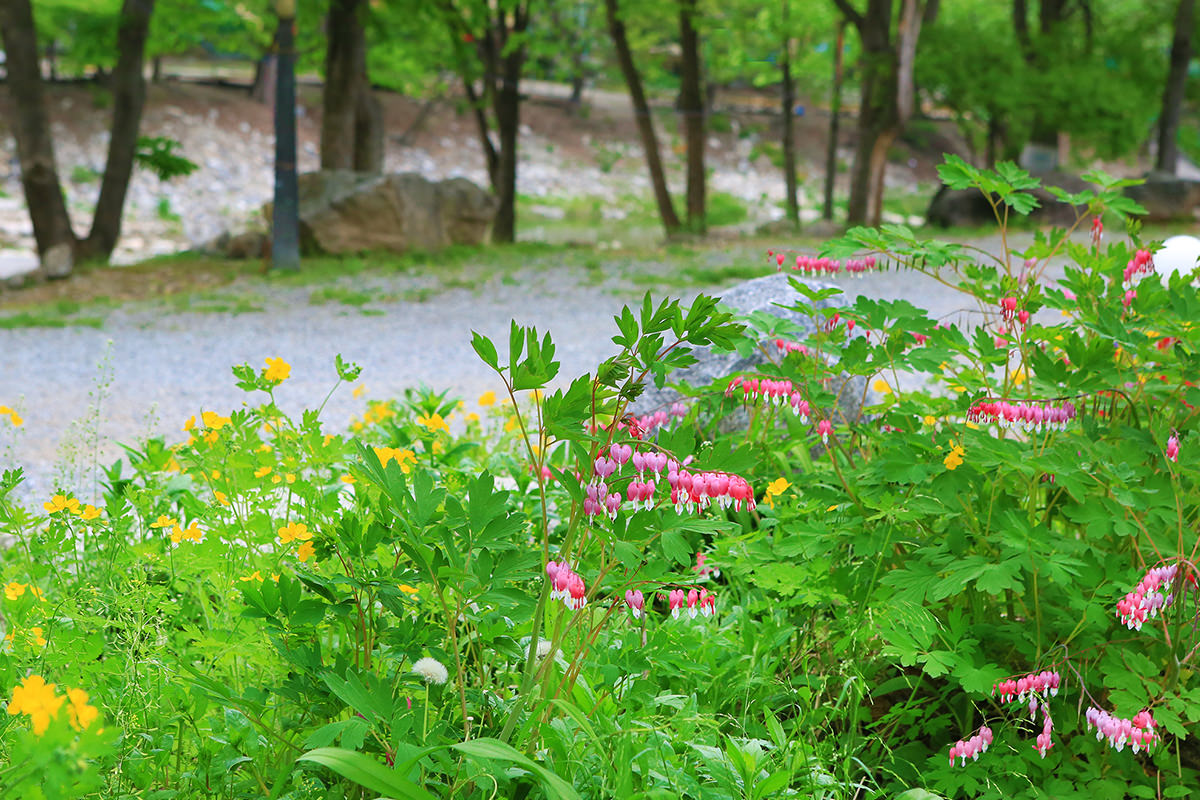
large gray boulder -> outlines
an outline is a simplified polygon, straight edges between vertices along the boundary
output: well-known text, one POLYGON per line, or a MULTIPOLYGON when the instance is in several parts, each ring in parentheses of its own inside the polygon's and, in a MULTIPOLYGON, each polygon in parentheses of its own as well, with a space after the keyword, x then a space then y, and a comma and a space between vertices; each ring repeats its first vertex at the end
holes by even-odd
MULTIPOLYGON (((458 244, 477 245, 485 242, 498 205, 492 195, 464 178, 433 182, 415 173, 401 173, 378 176, 343 170, 324 170, 299 176, 301 247, 304 253, 348 254, 376 250, 403 252, 415 250, 431 251, 458 244)), ((272 217, 271 204, 266 204, 264 214, 269 221, 272 217)))
MULTIPOLYGON (((668 385, 674 383, 685 383, 694 387, 703 387, 740 372, 751 372, 768 362, 768 352, 776 362, 782 356, 774 342, 777 337, 798 342, 815 331, 817 323, 807 314, 790 308, 797 305, 806 309, 810 301, 790 286, 788 273, 779 272, 744 282, 728 290, 720 296, 721 304, 740 317, 762 311, 780 320, 776 337, 764 332, 761 346, 747 355, 714 351, 710 348, 694 348, 692 353, 697 360, 692 366, 669 374, 665 388, 658 389, 651 385, 632 406, 631 411, 639 416, 670 408, 672 404, 681 400, 683 396, 668 385)), ((864 395, 865 378, 843 376, 834 378, 830 389, 837 393, 840 410, 848 421, 860 417, 864 395)), ((846 304, 845 294, 839 293, 816 303, 818 308, 838 308, 846 304)), ((815 290, 838 288, 833 284, 813 280, 801 279, 804 284, 815 290)), ((727 428, 745 427, 745 415, 731 415, 727 428)))
POLYGON ((1194 220, 1200 204, 1200 181, 1190 180, 1163 173, 1152 172, 1146 175, 1144 184, 1126 187, 1125 194, 1147 209, 1147 214, 1141 218, 1149 222, 1169 222, 1179 220, 1194 220))

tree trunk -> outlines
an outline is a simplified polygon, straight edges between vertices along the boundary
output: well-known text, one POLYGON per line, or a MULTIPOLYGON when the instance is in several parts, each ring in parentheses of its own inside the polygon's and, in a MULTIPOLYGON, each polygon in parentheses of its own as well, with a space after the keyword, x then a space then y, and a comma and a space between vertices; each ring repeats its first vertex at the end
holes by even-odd
POLYGON ((330 0, 327 27, 327 41, 323 98, 323 112, 320 143, 320 164, 322 169, 353 169, 355 157, 355 128, 357 116, 360 50, 365 47, 365 36, 358 16, 361 0, 330 0))
POLYGON ((691 232, 702 233, 706 230, 705 166, 706 126, 698 36, 693 19, 697 12, 696 0, 680 0, 679 20, 681 45, 681 70, 680 111, 683 115, 687 156, 686 172, 687 178, 686 197, 687 223, 691 232))
POLYGON ((648 102, 629 47, 624 24, 619 15, 618 0, 605 0, 606 14, 610 36, 613 42, 619 65, 629 91, 639 135, 646 158, 660 219, 666 233, 670 235, 679 230, 680 222, 673 205, 662 165, 658 143, 648 102))
POLYGON ((863 80, 856 155, 851 177, 851 190, 848 208, 848 223, 878 225, 881 220, 884 182, 888 150, 902 131, 914 109, 914 72, 916 48, 922 20, 920 0, 902 0, 899 22, 894 42, 890 34, 893 0, 869 0, 866 14, 859 14, 844 0, 838 0, 838 4, 857 27, 862 45, 863 80))
POLYGON ((1194 0, 1180 0, 1175 19, 1175 28, 1170 57, 1170 66, 1163 97, 1160 121, 1156 169, 1174 175, 1177 171, 1178 154, 1177 135, 1185 92, 1188 67, 1191 59, 1191 44, 1194 10, 1194 0))
POLYGON ((824 199, 823 218, 831 222, 833 218, 834 191, 837 167, 837 149, 839 137, 842 85, 844 73, 843 69, 846 21, 844 17, 838 24, 834 57, 834 70, 832 87, 831 114, 825 162, 824 199))
POLYGON ((383 163, 383 111, 371 90, 366 64, 366 37, 362 17, 368 6, 361 0, 330 0, 328 19, 326 60, 321 139, 321 168, 326 169, 352 169, 362 172, 380 173, 383 163))
POLYGON ((91 228, 88 237, 80 243, 77 253, 78 260, 98 259, 107 261, 119 240, 125 200, 135 161, 141 118, 146 96, 146 83, 144 75, 144 51, 155 0, 123 0, 117 36, 118 60, 112 76, 113 114, 106 165, 91 228))
POLYGON ((254 80, 250 90, 251 98, 256 101, 274 109, 276 88, 278 76, 278 64, 275 52, 269 52, 261 57, 256 64, 254 80))
POLYGON ((358 94, 354 132, 354 162, 353 167, 355 171, 374 174, 381 174, 384 166, 385 144, 384 138, 385 126, 382 106, 372 90, 368 82, 365 82, 358 94))
POLYGON ((160 84, 163 79, 163 55, 155 55, 152 60, 152 71, 151 82, 156 85, 160 84))
POLYGON ((790 55, 791 37, 786 33, 789 29, 789 0, 782 0, 781 15, 782 25, 785 35, 781 44, 781 60, 782 148, 785 189, 786 218, 797 228, 799 224, 799 211, 797 199, 794 128, 794 111, 795 101, 793 77, 791 72, 790 55))
POLYGON ((56 169, 55 158, 42 84, 37 46, 36 30, 30 0, 5 0, 0 6, 0 29, 6 54, 7 83, 11 97, 12 131, 16 142, 23 188, 31 219, 39 255, 44 255, 52 247, 62 244, 74 246, 75 241, 56 169))
POLYGON ((516 211, 515 207, 516 195, 517 152, 519 125, 519 81, 524 58, 524 44, 501 58, 503 69, 502 80, 494 96, 493 103, 500 143, 497 167, 498 184, 494 187, 498 197, 499 203, 493 227, 493 240, 502 243, 515 242, 516 211))
POLYGON ((498 193, 499 177, 499 156, 489 134, 490 129, 483 100, 478 96, 471 81, 464 75, 463 79, 464 91, 473 110, 481 146, 485 156, 485 163, 492 191, 498 193))
POLYGON ((296 138, 294 60, 294 17, 280 17, 276 34, 277 56, 277 79, 274 117, 275 139, 274 170, 274 202, 272 208, 272 264, 275 269, 298 271, 300 263, 299 240, 299 205, 296 160, 297 147, 296 138))

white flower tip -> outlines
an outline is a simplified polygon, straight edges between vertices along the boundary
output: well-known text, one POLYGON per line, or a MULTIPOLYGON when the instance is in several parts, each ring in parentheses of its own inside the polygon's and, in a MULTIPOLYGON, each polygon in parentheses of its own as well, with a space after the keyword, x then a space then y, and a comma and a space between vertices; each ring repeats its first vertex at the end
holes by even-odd
POLYGON ((440 685, 444 685, 447 681, 449 676, 447 668, 440 662, 433 658, 429 657, 423 657, 414 663, 412 671, 423 678, 425 682, 440 685))

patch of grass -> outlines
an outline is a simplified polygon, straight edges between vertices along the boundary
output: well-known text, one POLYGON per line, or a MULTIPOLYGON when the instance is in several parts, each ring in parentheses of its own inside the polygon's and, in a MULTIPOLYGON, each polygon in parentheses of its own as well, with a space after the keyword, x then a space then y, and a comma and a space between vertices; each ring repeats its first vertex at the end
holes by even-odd
POLYGON ((316 287, 310 294, 309 299, 310 305, 318 305, 333 302, 356 307, 361 307, 375 299, 371 293, 339 286, 316 287))
POLYGON ((746 220, 749 214, 747 206, 738 198, 723 192, 714 192, 708 195, 707 210, 707 221, 709 226, 718 227, 736 225, 746 220))
MULTIPOLYGON (((0 328, 7 329, 40 327, 59 328, 77 326, 98 328, 103 325, 104 317, 91 314, 80 314, 84 309, 82 304, 74 300, 65 298, 52 302, 28 306, 12 313, 0 315, 0 328)), ((93 306, 101 306, 105 303, 94 303, 93 306)))
POLYGON ((70 182, 78 184, 89 184, 98 181, 102 176, 98 171, 88 166, 80 165, 75 165, 72 169, 70 175, 70 182))

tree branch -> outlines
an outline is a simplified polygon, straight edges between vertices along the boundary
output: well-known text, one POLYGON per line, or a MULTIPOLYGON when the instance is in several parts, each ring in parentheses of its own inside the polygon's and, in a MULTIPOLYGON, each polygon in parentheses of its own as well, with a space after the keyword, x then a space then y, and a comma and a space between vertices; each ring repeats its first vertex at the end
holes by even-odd
POLYGON ((833 0, 834 3, 845 17, 857 28, 861 29, 865 21, 863 15, 859 12, 850 4, 849 0, 833 0))

